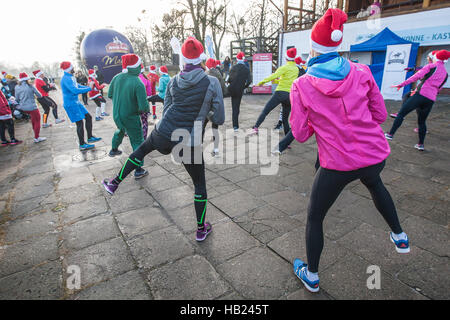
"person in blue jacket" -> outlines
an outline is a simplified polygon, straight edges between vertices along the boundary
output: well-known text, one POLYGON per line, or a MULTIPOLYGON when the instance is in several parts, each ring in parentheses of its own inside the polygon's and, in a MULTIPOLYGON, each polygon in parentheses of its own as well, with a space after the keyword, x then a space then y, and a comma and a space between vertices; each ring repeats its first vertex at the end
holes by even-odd
MULTIPOLYGON (((153 95, 147 99, 150 103, 151 101, 152 107, 156 106, 156 102, 160 102, 164 104, 164 101, 168 84, 171 79, 168 73, 168 69, 166 66, 162 66, 159 68, 159 72, 161 75, 159 81, 159 85, 156 89, 158 92, 158 94, 153 95)), ((156 116, 154 115, 153 119, 156 119, 156 116)))
POLYGON ((83 120, 85 120, 85 126, 88 136, 87 143, 93 143, 101 140, 102 139, 92 135, 92 117, 87 110, 81 103, 78 98, 79 95, 88 92, 92 89, 87 86, 83 86, 78 84, 74 75, 73 65, 69 62, 66 61, 61 63, 60 68, 64 70, 64 74, 61 80, 61 87, 63 95, 63 100, 64 108, 71 122, 76 123, 77 129, 77 133, 79 140, 80 150, 82 151, 94 148, 95 145, 86 143, 84 139, 84 135, 83 120))

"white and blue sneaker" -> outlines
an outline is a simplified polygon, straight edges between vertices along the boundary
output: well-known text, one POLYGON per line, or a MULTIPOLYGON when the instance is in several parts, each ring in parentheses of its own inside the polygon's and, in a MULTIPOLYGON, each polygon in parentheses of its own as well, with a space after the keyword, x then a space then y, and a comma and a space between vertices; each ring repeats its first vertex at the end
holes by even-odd
POLYGON ((79 149, 81 150, 79 151, 84 151, 89 150, 95 148, 95 145, 89 144, 82 144, 84 145, 80 145, 79 149))
POLYGON ((390 232, 390 240, 395 244, 396 250, 399 253, 409 253, 410 251, 409 241, 407 235, 403 233, 404 236, 400 238, 401 237, 397 237, 393 232, 390 232))
POLYGON ((99 137, 92 136, 92 137, 88 139, 89 144, 90 143, 94 143, 99 141, 103 139, 99 137))
POLYGON ((307 264, 305 263, 301 260, 297 258, 296 258, 293 263, 293 268, 294 272, 296 275, 302 282, 305 286, 307 290, 314 293, 319 291, 319 280, 312 281, 308 279, 307 272, 308 274, 307 268, 307 264))

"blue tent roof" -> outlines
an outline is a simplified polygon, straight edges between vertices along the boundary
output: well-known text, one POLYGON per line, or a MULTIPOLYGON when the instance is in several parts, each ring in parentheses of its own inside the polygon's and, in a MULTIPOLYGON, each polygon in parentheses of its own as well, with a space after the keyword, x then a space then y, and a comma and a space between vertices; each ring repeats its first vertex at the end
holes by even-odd
POLYGON ((397 35, 388 28, 387 27, 379 33, 368 40, 362 43, 350 46, 350 52, 360 52, 385 51, 388 45, 405 44, 413 44, 413 46, 419 46, 419 43, 417 43, 405 40, 397 35))

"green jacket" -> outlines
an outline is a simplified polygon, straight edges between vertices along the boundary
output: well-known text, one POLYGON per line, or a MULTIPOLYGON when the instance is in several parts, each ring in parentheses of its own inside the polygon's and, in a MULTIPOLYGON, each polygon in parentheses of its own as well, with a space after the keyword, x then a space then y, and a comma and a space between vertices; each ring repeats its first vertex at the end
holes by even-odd
POLYGON ((128 73, 120 73, 113 78, 108 89, 108 96, 113 102, 113 118, 116 124, 119 129, 126 129, 124 128, 135 129, 141 127, 140 113, 149 112, 149 106, 145 87, 139 76, 141 70, 140 66, 136 68, 128 68, 128 73))
POLYGON ((298 77, 299 70, 294 61, 287 61, 286 65, 279 67, 276 72, 271 75, 260 82, 259 85, 261 85, 270 81, 280 78, 279 83, 275 91, 284 91, 289 92, 291 91, 291 87, 293 83, 298 77))

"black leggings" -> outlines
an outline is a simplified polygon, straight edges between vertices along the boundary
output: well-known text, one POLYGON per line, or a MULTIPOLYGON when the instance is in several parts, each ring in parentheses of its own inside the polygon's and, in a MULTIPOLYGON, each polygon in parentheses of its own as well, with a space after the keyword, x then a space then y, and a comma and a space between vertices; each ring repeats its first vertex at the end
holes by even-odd
POLYGON ((240 107, 243 94, 242 92, 241 94, 235 95, 231 95, 232 113, 232 118, 233 128, 235 129, 239 128, 239 121, 240 107))
POLYGON ((7 141, 6 139, 5 130, 7 129, 11 140, 15 139, 14 124, 13 120, 11 119, 8 119, 4 120, 0 120, 0 138, 2 142, 6 142, 7 141))
POLYGON ((162 98, 158 95, 153 95, 149 97, 148 100, 153 105, 155 105, 157 101, 158 102, 164 103, 164 99, 162 98))
POLYGON ((275 91, 271 98, 267 103, 258 118, 254 126, 254 127, 258 128, 263 122, 268 114, 276 107, 281 103, 283 110, 282 114, 283 128, 286 136, 290 130, 289 117, 291 109, 290 98, 290 93, 285 91, 275 91))
POLYGON ((374 204, 389 226, 394 233, 398 234, 403 232, 399 222, 395 206, 391 197, 380 178, 380 174, 385 165, 385 160, 379 164, 348 172, 331 170, 320 167, 316 174, 312 189, 308 211, 306 230, 306 247, 308 263, 308 270, 314 273, 318 271, 320 257, 323 247, 323 221, 328 211, 340 194, 346 185, 357 179, 358 179, 367 187, 371 194, 374 204))
POLYGON ((54 116, 55 119, 58 119, 57 106, 56 102, 54 100, 47 96, 39 98, 38 97, 38 102, 40 103, 44 110, 43 118, 43 122, 46 123, 47 123, 48 116, 50 112, 50 108, 52 108, 52 112, 54 116))
POLYGON ((93 99, 93 100, 97 106, 97 107, 101 107, 101 103, 106 103, 106 100, 101 96, 98 97, 93 99))
MULTIPOLYGON (((80 146, 85 144, 84 135, 83 120, 81 120, 76 122, 77 129, 77 133, 79 140, 79 142, 80 146)), ((88 113, 86 113, 85 116, 85 127, 88 135, 88 139, 92 138, 92 116, 88 113)))
MULTIPOLYGON (((115 179, 115 183, 120 183, 134 170, 139 168, 142 164, 145 156, 155 150, 156 150, 166 155, 171 153, 173 148, 179 143, 177 142, 171 141, 161 135, 155 130, 153 130, 150 135, 129 157, 115 179)), ((194 204, 197 218, 197 222, 200 228, 204 226, 205 217, 207 202, 207 197, 204 160, 202 155, 202 163, 200 164, 182 163, 189 174, 195 187, 194 204)), ((195 148, 191 148, 191 159, 194 159, 195 148)))
POLYGON ((435 102, 417 93, 416 93, 405 101, 402 106, 396 118, 395 119, 391 129, 389 132, 393 136, 397 130, 401 125, 404 119, 404 117, 414 110, 417 111, 419 131, 419 144, 423 144, 426 134, 427 129, 426 124, 426 120, 435 102))

